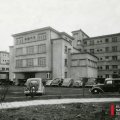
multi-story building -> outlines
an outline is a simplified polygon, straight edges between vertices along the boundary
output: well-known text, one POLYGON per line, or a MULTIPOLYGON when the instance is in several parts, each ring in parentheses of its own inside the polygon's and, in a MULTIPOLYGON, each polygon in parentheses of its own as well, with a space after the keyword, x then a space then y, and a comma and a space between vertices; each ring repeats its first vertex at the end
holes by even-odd
MULTIPOLYGON (((41 29, 33 30, 16 34, 13 35, 14 41, 14 46, 11 46, 10 49, 10 78, 13 79, 26 79, 32 77, 40 77, 44 79, 64 78, 71 77, 71 64, 72 59, 68 59, 73 57, 70 56, 74 56, 71 54, 76 53, 78 53, 80 56, 80 51, 79 51, 73 47, 73 43, 74 39, 73 37, 64 32, 60 32, 50 27, 46 27, 41 29)), ((93 60, 92 62, 96 64, 97 62, 97 58, 91 55, 93 60)), ((94 66, 94 70, 92 71, 96 70, 96 66, 94 66)), ((97 73, 96 75, 91 76, 93 77, 96 77, 97 73)), ((85 54, 89 56, 87 53, 85 54)), ((80 65, 79 68, 80 66, 82 70, 82 68, 80 65)), ((77 60, 80 61, 80 59, 77 60)), ((93 67, 90 68, 93 69, 93 67)), ((83 58, 84 60, 84 55, 83 58)))
MULTIPOLYGON (((91 37, 83 38, 83 50, 86 52, 88 52, 98 57, 98 65, 97 63, 98 69, 98 78, 105 78, 118 76, 116 75, 120 73, 120 33, 116 33, 118 34, 102 35, 104 36, 91 37)), ((81 34, 81 31, 79 30, 75 32, 78 34, 81 34)), ((77 40, 79 40, 79 39, 76 35, 77 40)), ((74 38, 74 33, 73 36, 74 38)))
POLYGON ((105 78, 112 77, 118 74, 119 74, 120 70, 120 33, 117 34, 105 35, 104 36, 92 37, 88 39, 84 39, 84 45, 85 51, 89 52, 93 54, 98 57, 99 61, 98 59, 98 77, 101 78, 105 78))
POLYGON ((8 78, 9 72, 9 53, 5 51, 0 51, 0 79, 4 79, 8 78))

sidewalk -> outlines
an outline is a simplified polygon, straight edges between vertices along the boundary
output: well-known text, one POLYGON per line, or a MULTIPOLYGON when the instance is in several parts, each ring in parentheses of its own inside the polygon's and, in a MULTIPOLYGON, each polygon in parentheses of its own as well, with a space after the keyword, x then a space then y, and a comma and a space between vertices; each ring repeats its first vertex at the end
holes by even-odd
POLYGON ((15 102, 11 102, 1 103, 0 105, 0 109, 1 109, 16 108, 29 106, 38 105, 45 105, 58 104, 62 104, 77 103, 83 103, 98 102, 120 102, 120 98, 82 98, 80 99, 56 99, 42 100, 35 100, 27 101, 15 102))

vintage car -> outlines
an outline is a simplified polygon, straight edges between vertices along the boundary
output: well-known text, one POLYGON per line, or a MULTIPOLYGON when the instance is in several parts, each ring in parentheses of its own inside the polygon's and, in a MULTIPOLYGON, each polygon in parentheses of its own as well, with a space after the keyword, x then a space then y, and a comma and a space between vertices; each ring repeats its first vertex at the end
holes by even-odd
POLYGON ((26 86, 24 92, 24 93, 27 97, 29 95, 33 97, 35 95, 41 95, 45 94, 45 88, 42 82, 42 79, 40 78, 31 78, 27 79, 27 80, 25 84, 26 86))
POLYGON ((61 78, 56 78, 52 81, 51 86, 61 86, 63 82, 63 79, 61 78))
POLYGON ((46 82, 46 86, 51 86, 53 80, 49 80, 46 82))
POLYGON ((93 85, 92 89, 90 89, 90 92, 94 94, 97 94, 107 92, 119 92, 120 94, 120 78, 109 78, 105 79, 105 80, 104 84, 99 84, 93 85))
POLYGON ((73 84, 74 80, 71 78, 65 78, 63 81, 62 86, 67 87, 71 87, 73 84))
POLYGON ((80 80, 75 80, 72 86, 75 87, 82 87, 82 81, 80 80))

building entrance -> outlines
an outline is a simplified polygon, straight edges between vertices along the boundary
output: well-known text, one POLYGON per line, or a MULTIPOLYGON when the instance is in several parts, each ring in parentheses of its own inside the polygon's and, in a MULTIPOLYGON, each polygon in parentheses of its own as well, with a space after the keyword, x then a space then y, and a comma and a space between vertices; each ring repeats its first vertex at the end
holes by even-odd
POLYGON ((31 78, 35 78, 35 73, 29 72, 31 73, 25 73, 25 79, 31 78))

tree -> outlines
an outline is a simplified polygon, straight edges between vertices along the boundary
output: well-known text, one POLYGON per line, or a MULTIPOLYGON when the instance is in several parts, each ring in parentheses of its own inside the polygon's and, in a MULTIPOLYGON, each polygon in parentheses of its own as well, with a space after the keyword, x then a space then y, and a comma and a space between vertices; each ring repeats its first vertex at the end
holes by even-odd
POLYGON ((0 102, 6 101, 5 100, 6 96, 8 92, 10 85, 9 84, 9 80, 5 80, 5 81, 1 83, 0 88, 0 102))

